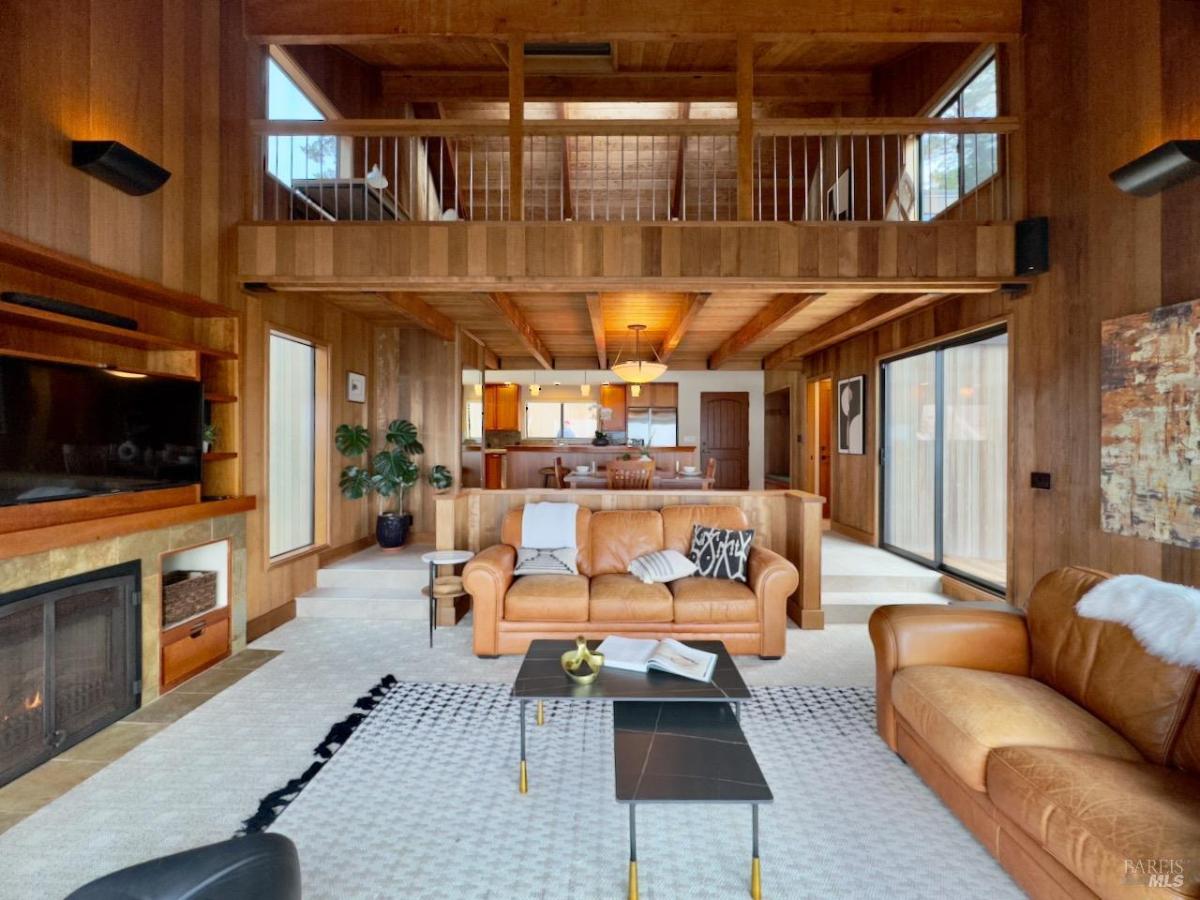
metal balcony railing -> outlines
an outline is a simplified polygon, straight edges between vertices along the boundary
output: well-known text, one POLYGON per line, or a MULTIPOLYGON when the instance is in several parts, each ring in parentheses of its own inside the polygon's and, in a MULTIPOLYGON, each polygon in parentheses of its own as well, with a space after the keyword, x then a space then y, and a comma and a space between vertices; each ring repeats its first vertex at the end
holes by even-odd
POLYGON ((255 178, 248 204, 255 219, 266 221, 369 221, 728 222, 740 219, 781 222, 967 220, 1003 220, 1013 216, 1010 136, 1018 127, 1013 119, 882 119, 758 120, 754 124, 749 168, 740 157, 737 120, 529 120, 513 131, 506 120, 405 120, 255 121, 255 178), (738 203, 743 190, 750 194, 749 204, 738 203))

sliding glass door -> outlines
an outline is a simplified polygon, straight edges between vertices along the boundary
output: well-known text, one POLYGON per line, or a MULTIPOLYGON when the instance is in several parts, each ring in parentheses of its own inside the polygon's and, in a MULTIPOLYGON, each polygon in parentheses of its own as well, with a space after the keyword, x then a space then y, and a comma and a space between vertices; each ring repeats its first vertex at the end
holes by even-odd
POLYGON ((1007 506, 1008 338, 1006 333, 993 331, 888 361, 882 367, 882 483, 881 494, 882 544, 894 552, 986 585, 1003 589, 1007 579, 1007 506))

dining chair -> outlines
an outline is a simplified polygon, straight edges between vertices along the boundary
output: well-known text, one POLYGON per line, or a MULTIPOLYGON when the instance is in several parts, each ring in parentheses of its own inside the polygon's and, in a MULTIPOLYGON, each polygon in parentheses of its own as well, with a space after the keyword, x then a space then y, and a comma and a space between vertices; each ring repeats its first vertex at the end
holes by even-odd
POLYGON ((565 481, 566 470, 561 457, 556 457, 553 467, 554 486, 560 489, 564 489, 568 486, 565 481))
POLYGON ((647 490, 652 488, 653 484, 654 464, 653 460, 614 460, 608 464, 606 475, 608 490, 647 490))
POLYGON ((713 489, 715 485, 717 462, 716 458, 710 457, 707 462, 705 469, 705 473, 704 477, 709 480, 704 485, 704 489, 713 489))

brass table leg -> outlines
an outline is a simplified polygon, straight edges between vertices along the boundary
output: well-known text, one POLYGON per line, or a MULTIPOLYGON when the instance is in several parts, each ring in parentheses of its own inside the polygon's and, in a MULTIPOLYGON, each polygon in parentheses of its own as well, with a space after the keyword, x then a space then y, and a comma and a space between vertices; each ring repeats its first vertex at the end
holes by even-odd
POLYGON ((636 839, 635 803, 629 803, 629 819, 630 851, 628 881, 628 900, 638 900, 639 895, 638 890, 636 839))
POLYGON ((526 726, 525 722, 526 708, 527 701, 521 699, 520 704, 520 761, 519 792, 525 795, 528 791, 526 752, 526 726))
POLYGON ((750 892, 751 900, 761 900, 761 869, 759 853, 758 810, 758 804, 754 803, 752 807, 752 858, 750 892))
POLYGON ((536 724, 540 726, 544 725, 544 708, 543 701, 539 700, 536 707, 536 724))

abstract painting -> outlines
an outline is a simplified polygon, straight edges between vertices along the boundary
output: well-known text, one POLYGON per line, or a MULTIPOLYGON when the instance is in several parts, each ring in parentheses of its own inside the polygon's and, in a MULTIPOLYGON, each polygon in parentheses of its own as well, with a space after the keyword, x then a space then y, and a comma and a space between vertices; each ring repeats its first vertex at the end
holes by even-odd
POLYGON ((864 404, 865 376, 860 375, 847 379, 839 380, 837 388, 838 414, 837 418, 838 450, 841 454, 861 455, 865 453, 865 419, 864 404))
POLYGON ((1200 300, 1102 322, 1101 378, 1101 525, 1105 531, 1200 550, 1200 300))

